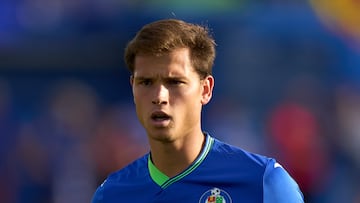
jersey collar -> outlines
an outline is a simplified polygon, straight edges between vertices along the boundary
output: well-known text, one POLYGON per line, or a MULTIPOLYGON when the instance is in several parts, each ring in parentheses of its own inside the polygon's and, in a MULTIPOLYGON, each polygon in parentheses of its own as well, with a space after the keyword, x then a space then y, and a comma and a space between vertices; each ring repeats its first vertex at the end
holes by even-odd
POLYGON ((148 156, 148 167, 150 175, 153 181, 163 189, 167 188, 170 185, 176 182, 189 174, 197 168, 203 161, 206 157, 210 150, 214 141, 214 140, 209 134, 205 133, 206 137, 206 139, 204 147, 203 147, 201 152, 194 162, 186 169, 181 173, 171 178, 170 178, 163 173, 158 169, 156 167, 152 162, 150 154, 148 156))

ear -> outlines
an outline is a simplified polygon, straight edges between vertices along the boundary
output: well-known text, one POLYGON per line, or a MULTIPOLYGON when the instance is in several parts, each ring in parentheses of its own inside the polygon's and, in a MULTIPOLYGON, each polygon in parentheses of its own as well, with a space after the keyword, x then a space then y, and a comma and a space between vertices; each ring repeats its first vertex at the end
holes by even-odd
POLYGON ((129 80, 132 90, 133 100, 135 104, 134 90, 133 92, 134 81, 134 77, 135 76, 131 75, 129 80))
POLYGON ((214 86, 214 77, 210 75, 203 79, 202 82, 202 94, 201 103, 202 105, 206 105, 210 100, 211 99, 214 86))
POLYGON ((134 78, 133 74, 132 76, 131 74, 130 79, 129 81, 131 86, 133 86, 134 78))

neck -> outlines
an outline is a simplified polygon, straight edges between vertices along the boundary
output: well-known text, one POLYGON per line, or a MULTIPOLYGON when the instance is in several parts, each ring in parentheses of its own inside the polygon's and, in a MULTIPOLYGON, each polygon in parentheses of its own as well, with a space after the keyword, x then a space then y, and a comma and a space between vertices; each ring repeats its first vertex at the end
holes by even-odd
POLYGON ((180 140, 176 140, 170 143, 163 143, 165 142, 150 140, 151 152, 151 156, 153 164, 163 173, 169 177, 173 177, 184 171, 187 167, 193 163, 200 153, 202 149, 205 142, 205 137, 202 132, 198 133, 199 134, 188 136, 180 140))

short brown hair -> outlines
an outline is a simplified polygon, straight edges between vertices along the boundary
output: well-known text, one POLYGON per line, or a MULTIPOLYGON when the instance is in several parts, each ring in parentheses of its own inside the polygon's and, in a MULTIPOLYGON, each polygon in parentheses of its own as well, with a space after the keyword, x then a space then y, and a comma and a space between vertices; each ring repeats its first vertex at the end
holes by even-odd
POLYGON ((181 20, 173 19, 165 19, 150 23, 144 26, 128 44, 125 50, 125 62, 132 75, 134 72, 134 63, 136 55, 141 54, 157 56, 168 53, 178 48, 189 48, 192 65, 202 79, 209 75, 212 75, 212 68, 215 57, 215 42, 211 35, 210 35, 208 27, 198 25, 185 22, 181 20))

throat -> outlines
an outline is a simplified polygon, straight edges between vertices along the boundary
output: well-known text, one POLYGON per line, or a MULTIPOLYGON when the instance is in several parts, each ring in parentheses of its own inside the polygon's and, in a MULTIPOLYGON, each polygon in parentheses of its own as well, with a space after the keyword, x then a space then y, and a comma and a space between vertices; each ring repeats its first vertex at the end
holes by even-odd
POLYGON ((196 170, 201 164, 205 159, 210 151, 215 140, 208 135, 207 138, 197 157, 195 157, 191 162, 190 159, 182 159, 178 157, 184 157, 175 155, 177 154, 172 154, 166 153, 167 158, 161 157, 166 160, 160 159, 157 162, 158 157, 152 151, 148 158, 148 166, 150 175, 154 182, 158 184, 163 189, 192 173, 192 171, 196 170))
POLYGON ((161 158, 158 158, 155 154, 151 153, 151 155, 150 160, 155 167, 162 173, 168 177, 171 178, 179 174, 192 164, 191 163, 196 159, 191 159, 187 157, 183 156, 183 154, 175 153, 170 153, 168 152, 161 155, 161 158))
POLYGON ((199 140, 187 143, 183 143, 177 146, 175 143, 171 144, 167 143, 168 144, 162 143, 162 145, 156 147, 152 146, 151 149, 151 160, 155 167, 160 171, 170 178, 175 176, 181 173, 186 170, 189 166, 193 164, 201 154, 205 145, 206 141, 205 136, 201 136, 199 140))

